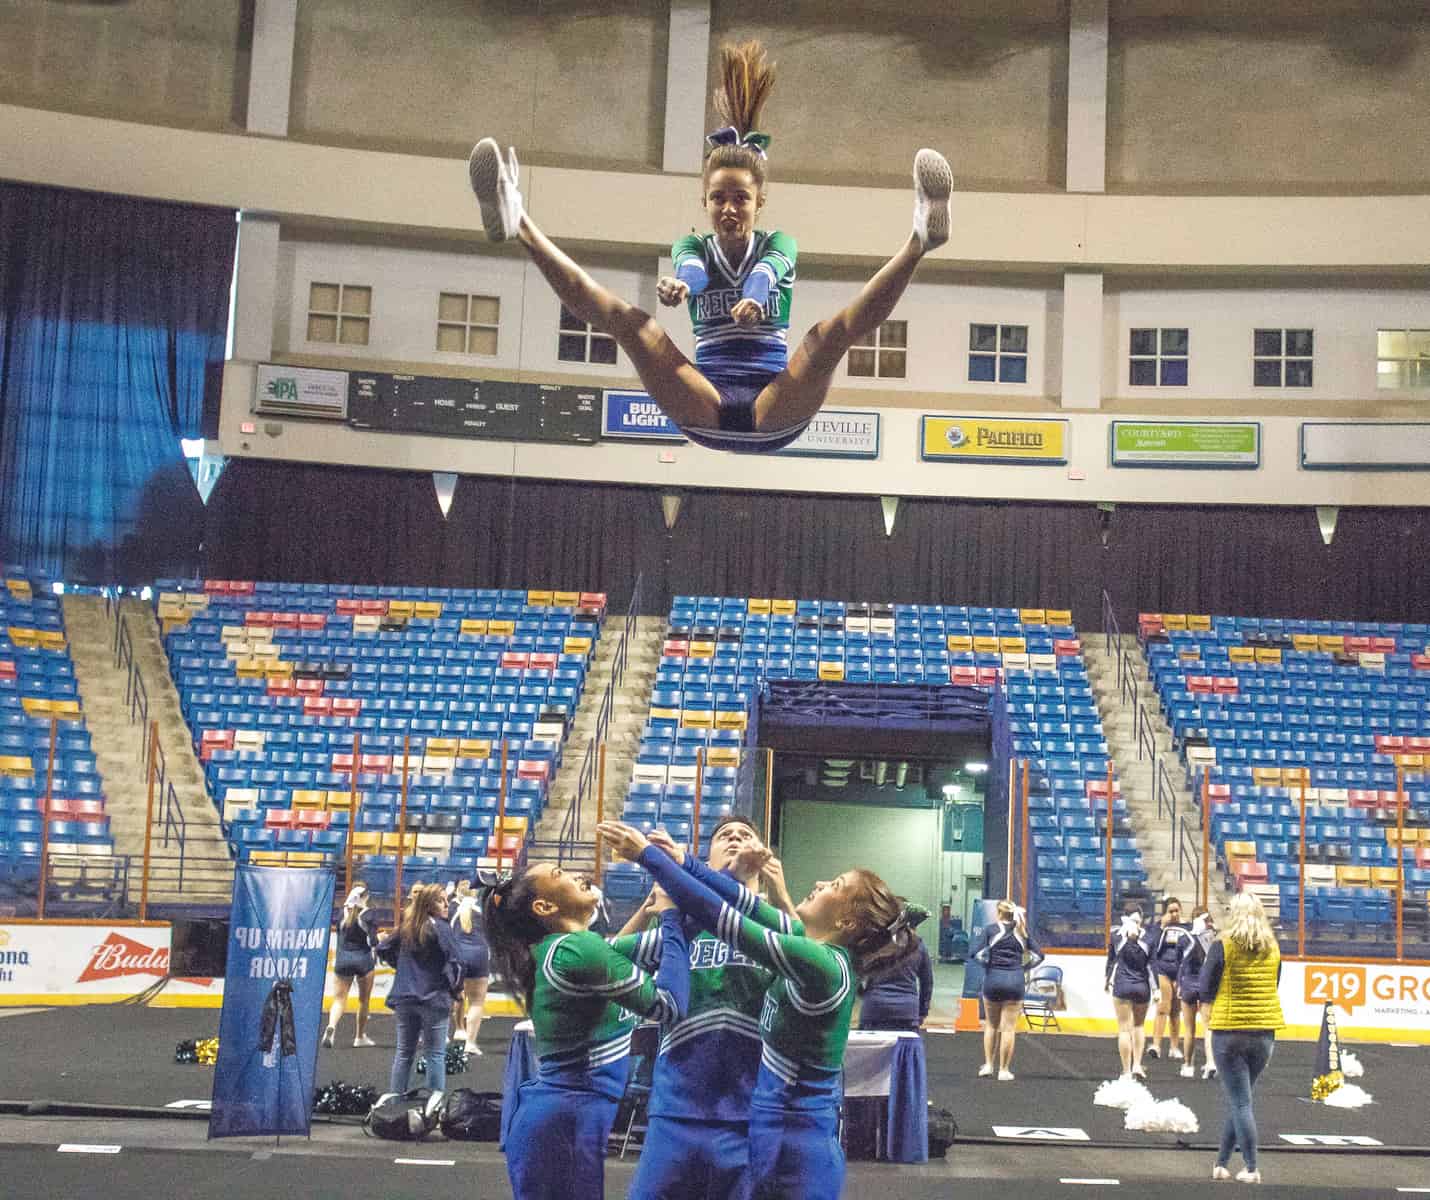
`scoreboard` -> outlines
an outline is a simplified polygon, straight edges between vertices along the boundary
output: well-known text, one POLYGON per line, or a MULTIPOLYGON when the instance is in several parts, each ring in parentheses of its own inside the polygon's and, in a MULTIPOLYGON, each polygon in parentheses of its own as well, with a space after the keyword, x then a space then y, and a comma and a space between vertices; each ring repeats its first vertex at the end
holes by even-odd
POLYGON ((584 444, 597 444, 601 431, 601 389, 564 385, 450 378, 354 371, 349 374, 347 423, 355 428, 389 432, 470 438, 584 444))

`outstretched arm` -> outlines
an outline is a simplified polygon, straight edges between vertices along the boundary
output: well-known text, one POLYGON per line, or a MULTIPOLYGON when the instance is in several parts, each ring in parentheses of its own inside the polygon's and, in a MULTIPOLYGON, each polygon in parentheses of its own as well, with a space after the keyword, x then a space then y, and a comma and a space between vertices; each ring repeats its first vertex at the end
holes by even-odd
POLYGON ((672 909, 662 914, 659 936, 659 965, 654 978, 605 941, 592 935, 578 935, 580 942, 559 941, 539 966, 546 979, 558 991, 576 995, 599 995, 627 1009, 666 1024, 681 1019, 687 1009, 689 990, 689 966, 688 949, 679 914, 672 909))

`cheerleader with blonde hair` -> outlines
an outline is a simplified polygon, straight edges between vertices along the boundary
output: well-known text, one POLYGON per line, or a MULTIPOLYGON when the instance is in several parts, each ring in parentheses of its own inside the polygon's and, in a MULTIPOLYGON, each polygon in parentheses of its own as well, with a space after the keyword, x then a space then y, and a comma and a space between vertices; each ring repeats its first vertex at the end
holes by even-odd
POLYGON ((601 286, 547 238, 524 210, 514 148, 504 161, 495 139, 483 138, 471 152, 470 175, 489 240, 518 239, 570 314, 613 337, 628 356, 649 395, 690 440, 706 447, 740 452, 772 452, 796 440, 823 404, 837 366, 851 347, 870 335, 891 314, 924 255, 949 239, 952 172, 945 157, 926 148, 915 154, 913 230, 897 252, 838 314, 813 326, 791 354, 787 342, 797 254, 792 236, 756 227, 767 198, 768 134, 760 131, 762 111, 774 83, 774 68, 758 41, 721 47, 720 84, 713 99, 727 125, 708 136, 700 196, 712 232, 680 238, 672 249, 675 275, 658 280, 657 295, 664 306, 687 304, 697 343, 693 365, 652 317, 601 286))

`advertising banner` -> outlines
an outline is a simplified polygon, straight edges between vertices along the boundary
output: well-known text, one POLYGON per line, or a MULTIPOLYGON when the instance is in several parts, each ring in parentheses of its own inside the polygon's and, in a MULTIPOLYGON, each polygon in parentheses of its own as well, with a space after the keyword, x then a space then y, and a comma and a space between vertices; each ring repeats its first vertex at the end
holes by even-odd
POLYGON ((1068 421, 1064 419, 996 418, 961 416, 924 415, 921 420, 921 457, 926 461, 963 461, 977 463, 1019 463, 1037 465, 1066 464, 1068 455, 1068 421))
POLYGON ((1120 467, 1256 469, 1260 464, 1260 424, 1256 422, 1146 422, 1112 421, 1111 426, 1111 464, 1120 467))
POLYGON ((686 440, 675 425, 644 391, 610 389, 603 392, 602 438, 652 440, 680 442, 686 440))
POLYGON ((137 995, 169 975, 171 930, 167 924, 118 923, 111 925, 48 923, 0 924, 0 1005, 111 1002, 137 995))
POLYGON ((235 870, 232 913, 209 1133, 213 1137, 308 1133, 320 1032, 335 880, 332 869, 267 868, 241 864, 235 870))
MULTIPOLYGON (((1279 997, 1287 1027, 1280 1036, 1311 1041, 1319 1036, 1324 1005, 1329 1002, 1336 1009, 1338 1032, 1343 1039, 1430 1043, 1430 964, 1398 965, 1392 962, 1318 960, 1296 961, 1283 960, 1279 997)), ((1115 1032, 1116 1024, 1110 997, 1104 990, 1105 957, 1101 955, 1054 953, 1046 961, 1063 969, 1066 1007, 1056 1015, 1065 1032, 1115 1032)))
POLYGON ((780 455, 831 458, 878 458, 880 449, 880 414, 872 411, 825 408, 812 419, 803 434, 786 448, 775 453, 780 455))
POLYGON ((256 369, 255 392, 253 411, 260 413, 341 419, 346 418, 348 406, 349 372, 266 364, 259 364, 256 369))
POLYGON ((1300 430, 1301 464, 1304 469, 1409 470, 1430 470, 1430 422, 1359 422, 1303 422, 1300 430))

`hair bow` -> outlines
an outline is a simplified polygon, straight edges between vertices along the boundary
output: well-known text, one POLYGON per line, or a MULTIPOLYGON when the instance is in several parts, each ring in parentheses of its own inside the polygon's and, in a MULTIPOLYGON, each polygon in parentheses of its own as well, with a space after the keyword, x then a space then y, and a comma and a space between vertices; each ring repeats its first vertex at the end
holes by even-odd
POLYGON ((904 905, 892 922, 886 927, 886 931, 890 937, 895 936, 915 923, 913 906, 904 905))
POLYGON ((757 153, 762 159, 767 157, 767 150, 772 140, 770 135, 756 131, 751 131, 742 135, 732 126, 726 126, 707 135, 706 142, 712 148, 720 146, 742 146, 757 153))
POLYGON ((345 899, 343 907, 346 908, 358 907, 367 894, 367 890, 366 886, 360 884, 354 886, 350 891, 345 899))

